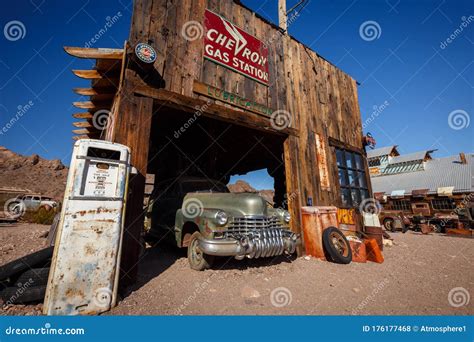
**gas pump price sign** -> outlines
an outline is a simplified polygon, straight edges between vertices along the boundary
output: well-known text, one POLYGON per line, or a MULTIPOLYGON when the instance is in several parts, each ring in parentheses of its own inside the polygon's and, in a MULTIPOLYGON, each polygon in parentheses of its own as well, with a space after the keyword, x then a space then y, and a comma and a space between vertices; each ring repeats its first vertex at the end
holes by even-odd
POLYGON ((113 165, 101 162, 90 162, 85 183, 85 189, 84 194, 85 196, 102 197, 116 197, 116 188, 118 173, 118 169, 117 165, 113 165))

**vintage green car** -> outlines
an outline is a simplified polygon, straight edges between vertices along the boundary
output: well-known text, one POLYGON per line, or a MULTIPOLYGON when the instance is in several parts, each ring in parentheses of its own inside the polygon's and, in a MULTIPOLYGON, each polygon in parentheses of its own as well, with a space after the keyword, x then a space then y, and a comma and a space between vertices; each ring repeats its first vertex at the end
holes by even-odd
POLYGON ((152 194, 147 214, 150 226, 149 235, 158 241, 171 241, 179 247, 188 248, 188 258, 191 269, 202 270, 210 267, 215 256, 232 256, 236 259, 270 257, 285 254, 293 254, 299 241, 298 236, 289 230, 290 215, 286 210, 272 208, 264 198, 255 193, 230 193, 226 186, 217 181, 200 178, 184 177, 159 183, 152 194))

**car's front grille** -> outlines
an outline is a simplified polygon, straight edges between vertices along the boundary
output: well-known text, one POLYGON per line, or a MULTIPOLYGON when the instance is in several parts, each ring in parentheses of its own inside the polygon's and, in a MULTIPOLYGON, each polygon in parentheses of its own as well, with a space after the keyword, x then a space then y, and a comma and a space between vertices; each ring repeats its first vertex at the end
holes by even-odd
POLYGON ((235 217, 230 221, 228 231, 234 233, 240 233, 244 234, 253 232, 254 233, 262 230, 275 229, 283 229, 285 228, 282 224, 279 218, 275 216, 269 217, 235 217))

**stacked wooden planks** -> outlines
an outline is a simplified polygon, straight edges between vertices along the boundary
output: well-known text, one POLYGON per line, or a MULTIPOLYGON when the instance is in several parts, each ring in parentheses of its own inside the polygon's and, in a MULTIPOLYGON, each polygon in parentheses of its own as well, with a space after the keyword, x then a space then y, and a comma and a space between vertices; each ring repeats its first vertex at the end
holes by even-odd
POLYGON ((72 102, 74 106, 85 111, 72 114, 74 118, 82 120, 74 122, 73 139, 76 140, 84 138, 99 138, 103 136, 102 132, 107 128, 110 119, 109 115, 112 107, 113 102, 119 87, 122 64, 124 53, 123 49, 92 48, 74 47, 64 47, 64 50, 70 55, 79 58, 95 60, 95 65, 93 69, 87 70, 72 70, 73 74, 92 83, 89 88, 74 88, 73 90, 77 95, 88 97, 88 100, 72 102))

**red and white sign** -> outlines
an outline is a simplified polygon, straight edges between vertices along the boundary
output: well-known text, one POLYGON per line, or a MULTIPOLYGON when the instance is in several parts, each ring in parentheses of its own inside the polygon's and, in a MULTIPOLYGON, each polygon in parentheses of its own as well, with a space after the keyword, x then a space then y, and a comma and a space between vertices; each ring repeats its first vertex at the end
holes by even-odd
POLYGON ((206 9, 205 16, 204 57, 253 79, 265 85, 269 85, 268 64, 268 49, 263 42, 233 24, 220 16, 206 9))

